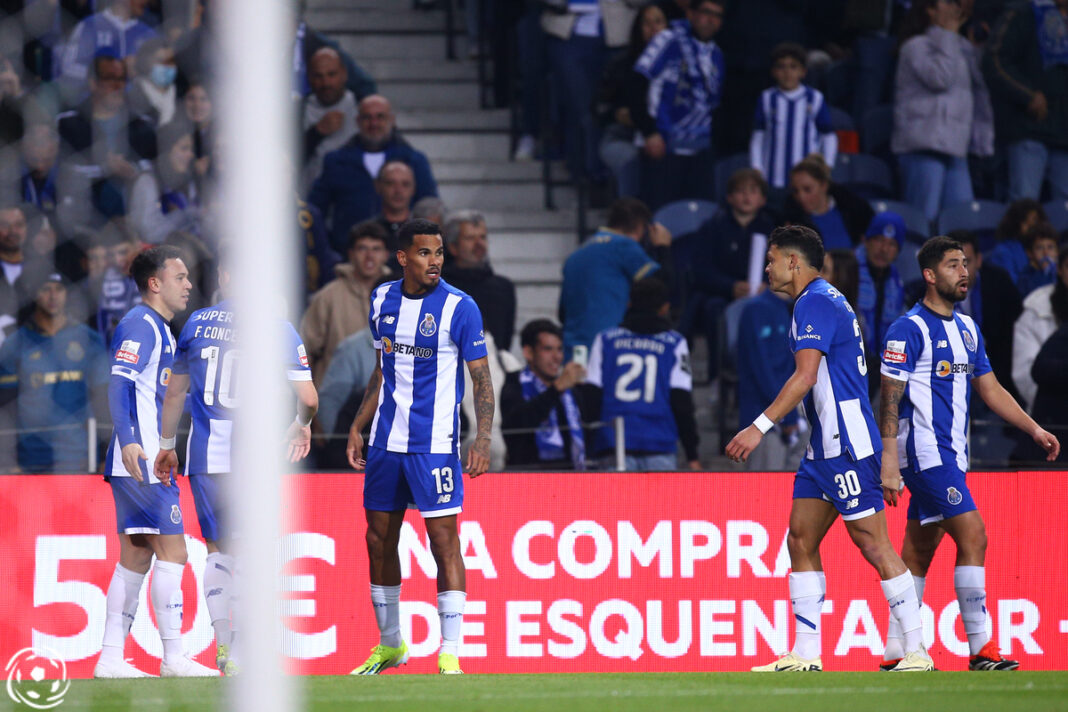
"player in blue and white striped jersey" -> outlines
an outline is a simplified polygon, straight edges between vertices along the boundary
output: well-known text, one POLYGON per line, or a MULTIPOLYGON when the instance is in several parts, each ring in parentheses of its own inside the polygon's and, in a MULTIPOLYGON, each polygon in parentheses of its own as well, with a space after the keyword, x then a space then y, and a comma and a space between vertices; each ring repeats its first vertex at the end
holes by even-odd
POLYGON ((155 459, 160 445, 159 433, 162 398, 171 374, 175 343, 168 324, 176 313, 185 309, 191 288, 186 267, 177 248, 160 245, 136 256, 130 271, 142 295, 142 304, 132 308, 117 326, 113 339, 109 388, 109 408, 115 429, 107 452, 105 475, 114 495, 120 544, 120 557, 107 592, 105 628, 101 655, 94 670, 94 677, 117 678, 148 676, 124 661, 122 651, 137 609, 140 587, 156 555, 150 595, 163 645, 162 676, 177 677, 214 675, 218 674, 183 655, 181 635, 182 605, 181 580, 187 557, 177 485, 157 479, 146 464, 155 459))
POLYGON ((844 296, 819 276, 824 254, 822 242, 814 230, 792 224, 775 230, 770 237, 766 271, 771 289, 795 298, 790 339, 795 356, 795 370, 771 405, 729 443, 725 451, 732 460, 744 462, 770 428, 804 400, 804 410, 812 430, 810 445, 795 478, 788 541, 792 572, 788 583, 796 625, 794 649, 772 664, 752 668, 758 672, 821 670, 820 614, 826 590, 819 545, 839 514, 854 542, 879 575, 885 597, 905 633, 906 657, 894 668, 899 671, 932 670, 933 665, 922 644, 922 631, 915 590, 908 570, 889 542, 880 480, 879 443, 867 391, 865 351, 856 315, 844 296))
MULTIPOLYGON (((185 474, 189 477, 201 530, 208 552, 202 585, 217 644, 216 665, 227 676, 237 673, 238 665, 232 647, 235 562, 229 551, 231 532, 227 519, 228 509, 224 498, 225 476, 232 472, 232 434, 234 417, 237 411, 237 367, 241 354, 237 342, 234 306, 230 299, 225 298, 217 304, 194 312, 185 324, 177 342, 172 372, 164 400, 160 428, 160 450, 154 462, 154 473, 163 482, 170 481, 178 464, 175 448, 175 433, 189 391, 192 418, 185 461, 185 474)), ((289 460, 294 463, 306 456, 310 448, 310 423, 317 409, 318 401, 303 343, 291 323, 279 320, 286 345, 283 364, 297 398, 297 415, 287 434, 289 460)), ((226 297, 230 283, 229 256, 225 250, 218 269, 219 290, 226 297)))
MULTIPOLYGON (((1027 433, 1055 460, 1060 448, 1057 438, 1040 427, 998 382, 987 359, 983 337, 974 320, 953 308, 968 294, 968 267, 961 243, 940 235, 927 241, 917 255, 926 285, 925 297, 889 328, 882 356, 880 427, 885 453, 882 464, 882 482, 888 486, 889 502, 896 505, 897 487, 903 478, 911 494, 902 557, 914 577, 918 603, 922 598, 927 570, 943 536, 948 533, 957 545, 954 583, 970 653, 970 670, 1013 670, 1019 663, 1003 658, 986 629, 985 551, 987 542, 985 526, 967 486, 969 400, 972 386, 995 414, 1027 433)), ((901 655, 900 633, 891 622, 883 667, 901 655)))
POLYGON ((369 322, 379 360, 349 434, 347 456, 354 469, 366 468, 364 488, 372 603, 382 638, 369 657, 353 674, 376 674, 406 662, 409 656, 399 628, 400 571, 397 544, 406 506, 416 506, 423 516, 438 570, 438 607, 443 641, 438 659, 439 673, 461 673, 457 656, 465 597, 465 573, 457 531, 457 514, 462 510, 463 484, 459 448, 459 411, 464 389, 463 368, 465 361, 473 381, 477 428, 476 440, 468 452, 467 475, 475 478, 487 470, 494 401, 481 315, 472 298, 440 279, 444 253, 440 229, 434 222, 416 219, 405 223, 399 232, 397 258, 403 270, 403 279, 381 285, 373 291, 369 322), (365 462, 362 431, 369 425, 372 432, 365 462))

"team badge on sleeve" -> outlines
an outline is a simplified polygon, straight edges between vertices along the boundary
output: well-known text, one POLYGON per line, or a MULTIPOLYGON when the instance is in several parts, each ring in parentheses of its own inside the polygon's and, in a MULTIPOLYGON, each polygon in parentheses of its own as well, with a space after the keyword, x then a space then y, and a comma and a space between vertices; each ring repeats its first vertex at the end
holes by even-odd
POLYGON ((886 344, 886 348, 883 353, 883 360, 890 363, 905 363, 907 359, 904 340, 889 340, 886 344))
POLYGON ((432 313, 426 313, 424 319, 420 324, 419 329, 420 334, 426 337, 430 337, 436 332, 437 326, 434 317, 432 313))
POLYGON ((139 351, 140 343, 132 340, 124 340, 115 355, 116 360, 135 365, 139 362, 139 351))
POLYGON ((305 345, 303 343, 298 345, 297 349, 298 359, 301 366, 307 368, 309 365, 308 357, 307 357, 305 345))

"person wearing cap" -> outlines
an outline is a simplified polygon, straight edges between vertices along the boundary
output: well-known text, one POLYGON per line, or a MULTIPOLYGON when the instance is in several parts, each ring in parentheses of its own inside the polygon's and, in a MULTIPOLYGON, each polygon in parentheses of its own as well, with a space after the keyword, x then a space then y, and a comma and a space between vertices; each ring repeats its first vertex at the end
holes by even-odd
POLYGON ((59 274, 51 273, 37 278, 31 288, 35 298, 32 312, 23 325, 0 347, 0 407, 14 408, 17 437, 17 457, 20 470, 34 473, 85 472, 88 465, 88 445, 86 423, 91 413, 106 413, 105 399, 108 374, 107 354, 101 336, 83 324, 71 320, 66 312, 68 285, 59 274))
MULTIPOLYGON (((904 285, 894 263, 904 243, 906 228, 903 218, 895 212, 887 211, 875 215, 865 232, 864 242, 857 250, 859 273, 858 303, 854 306, 864 324, 863 338, 869 362, 877 363, 885 334, 891 323, 904 313, 904 285)), ((868 370, 876 389, 879 384, 878 368, 868 370)))

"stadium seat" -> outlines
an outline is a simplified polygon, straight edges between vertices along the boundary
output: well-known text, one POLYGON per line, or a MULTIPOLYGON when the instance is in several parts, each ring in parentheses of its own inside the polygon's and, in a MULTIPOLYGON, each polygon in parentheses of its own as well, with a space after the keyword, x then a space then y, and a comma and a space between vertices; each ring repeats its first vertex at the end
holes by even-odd
POLYGON ((890 168, 886 162, 874 156, 863 154, 840 154, 832 171, 832 181, 847 187, 865 199, 882 198, 890 198, 894 196, 893 176, 890 168))
POLYGON ((852 117, 844 110, 834 106, 828 106, 832 127, 836 131, 852 131, 856 130, 855 123, 852 117))
POLYGON ((731 155, 720 160, 716 164, 714 170, 714 198, 719 201, 725 197, 727 183, 731 175, 737 170, 750 167, 750 158, 748 152, 731 155))
POLYGON ((985 200, 977 200, 947 207, 940 212, 936 220, 937 234, 945 234, 956 229, 966 229, 975 233, 979 240, 980 251, 984 253, 990 250, 994 245, 994 232, 1006 209, 1006 205, 998 202, 985 200))
POLYGON ((873 107, 865 112, 861 120, 860 133, 862 151, 866 154, 878 156, 885 159, 890 156, 890 144, 893 126, 893 105, 885 104, 873 107))
POLYGON ((711 201, 699 200, 680 200, 665 205, 655 212, 654 221, 664 224, 672 234, 674 239, 696 231, 699 226, 712 217, 718 212, 718 206, 711 201))
POLYGON ((907 285, 911 282, 922 277, 922 271, 921 271, 916 257, 920 246, 910 241, 905 243, 894 263, 901 278, 903 284, 907 285))
POLYGON ((838 154, 859 154, 859 138, 853 118, 845 111, 837 107, 828 105, 832 127, 838 138, 838 154))
POLYGON ((1050 201, 1043 206, 1050 222, 1061 235, 1063 237, 1068 237, 1065 233, 1068 233, 1068 201, 1050 201))
POLYGON ((889 211, 899 214, 905 222, 907 231, 907 240, 916 244, 922 244, 931 235, 930 224, 921 210, 907 203, 891 200, 875 199, 870 201, 871 208, 877 213, 889 211))
POLYGON ((853 91, 853 73, 851 63, 847 61, 839 61, 832 64, 827 70, 825 74, 826 89, 824 93, 829 104, 836 106, 847 106, 851 103, 853 91))

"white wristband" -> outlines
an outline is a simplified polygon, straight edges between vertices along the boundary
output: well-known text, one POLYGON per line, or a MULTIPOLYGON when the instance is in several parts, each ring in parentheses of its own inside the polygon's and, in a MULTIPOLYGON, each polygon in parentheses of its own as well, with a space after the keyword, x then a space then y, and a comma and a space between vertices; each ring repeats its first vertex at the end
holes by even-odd
POLYGON ((307 422, 302 422, 298 411, 295 417, 295 422, 301 427, 309 427, 315 415, 310 415, 307 422))
POLYGON ((774 427, 774 423, 762 412, 753 422, 753 426, 754 424, 762 434, 765 434, 774 427))
POLYGON ((176 445, 176 435, 168 438, 160 437, 159 441, 159 445, 160 449, 165 450, 174 450, 176 445))

